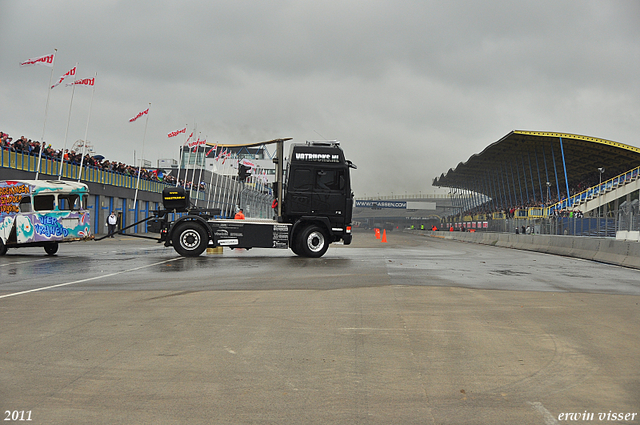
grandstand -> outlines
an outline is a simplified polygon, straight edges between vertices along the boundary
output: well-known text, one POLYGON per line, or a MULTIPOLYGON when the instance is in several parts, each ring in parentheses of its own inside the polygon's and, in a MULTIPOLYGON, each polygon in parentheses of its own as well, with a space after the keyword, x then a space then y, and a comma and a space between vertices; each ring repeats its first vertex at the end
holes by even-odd
POLYGON ((572 134, 515 130, 464 162, 433 180, 433 186, 448 187, 455 199, 456 212, 442 221, 459 228, 481 228, 504 231, 520 226, 519 220, 543 233, 554 233, 613 236, 617 230, 638 230, 638 202, 640 187, 640 148, 598 138, 572 134), (566 219, 582 219, 579 225, 566 219), (495 224, 495 220, 512 221, 495 224))

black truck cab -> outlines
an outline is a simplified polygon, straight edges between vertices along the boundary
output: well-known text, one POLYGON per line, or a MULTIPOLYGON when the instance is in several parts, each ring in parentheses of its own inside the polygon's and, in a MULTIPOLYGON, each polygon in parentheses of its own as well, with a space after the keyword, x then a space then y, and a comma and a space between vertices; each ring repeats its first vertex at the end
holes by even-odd
MULTIPOLYGON (((295 144, 291 146, 284 196, 283 208, 281 221, 294 224, 292 231, 294 234, 312 224, 321 228, 330 242, 336 242, 342 240, 346 245, 351 242, 351 225, 353 198, 350 181, 350 168, 354 167, 352 163, 346 160, 338 142, 308 142, 304 144, 295 144)), ((296 234, 291 240, 299 240, 296 234)))

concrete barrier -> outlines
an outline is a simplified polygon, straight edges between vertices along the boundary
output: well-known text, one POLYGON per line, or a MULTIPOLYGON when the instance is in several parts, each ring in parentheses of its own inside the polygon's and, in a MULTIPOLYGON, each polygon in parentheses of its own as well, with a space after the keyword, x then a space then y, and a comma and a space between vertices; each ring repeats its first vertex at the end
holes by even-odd
POLYGON ((516 249, 527 250, 590 260, 640 269, 640 241, 635 240, 627 240, 636 236, 634 232, 626 232, 623 239, 550 235, 519 235, 507 233, 474 232, 418 231, 405 230, 415 234, 452 240, 516 249))
POLYGON ((616 240, 636 241, 640 241, 640 231, 617 231, 616 234, 616 240))

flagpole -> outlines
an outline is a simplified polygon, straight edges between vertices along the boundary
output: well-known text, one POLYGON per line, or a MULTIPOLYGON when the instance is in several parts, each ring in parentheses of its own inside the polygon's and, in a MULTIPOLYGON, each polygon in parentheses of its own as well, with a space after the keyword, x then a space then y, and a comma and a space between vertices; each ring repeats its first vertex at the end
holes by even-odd
MULTIPOLYGON (((184 149, 184 145, 188 142, 189 136, 187 136, 187 140, 183 143, 182 148, 179 152, 179 162, 177 174, 176 179, 176 187, 179 186, 179 178, 181 166, 182 158, 184 149)), ((188 131, 188 123, 185 127, 185 136, 188 131)))
POLYGON ((44 137, 46 125, 51 88, 52 78, 54 70, 55 64, 55 56, 57 52, 57 49, 54 49, 54 56, 52 60, 52 64, 49 83, 48 86, 48 91, 45 109, 45 115, 42 134, 39 152, 38 159, 38 163, 36 171, 35 180, 38 180, 41 164, 42 153, 44 149, 44 137))
POLYGON ((219 156, 218 154, 218 159, 222 159, 222 164, 220 164, 220 168, 219 177, 217 182, 218 186, 218 192, 216 195, 216 200, 213 202, 217 202, 220 207, 220 212, 222 215, 222 193, 224 190, 224 158, 222 154, 224 151, 221 147, 219 156))
MULTIPOLYGON (((194 150, 190 148, 189 153, 189 162, 187 165, 187 169, 185 173, 185 187, 188 176, 189 170, 189 164, 191 161, 192 154, 194 150)), ((193 188, 193 182, 192 180, 191 183, 189 190, 189 197, 191 200, 193 188)), ((197 123, 194 123, 194 135, 198 140, 198 136, 195 136, 197 128, 197 123)), ((196 143, 196 148, 197 146, 197 141, 193 143, 196 143)), ((194 161, 194 169, 195 167, 195 159, 194 161)), ((192 179, 193 180, 193 176, 192 179)))
MULTIPOLYGON (((203 161, 201 165, 200 171, 198 179, 198 190, 201 181, 203 168, 205 167, 206 163, 206 143, 203 145, 204 146, 203 151, 203 161)), ((198 198, 196 192, 196 207, 197 205, 198 198)), ((207 142, 206 141, 207 136, 206 135, 204 141, 207 142)), ((199 146, 198 149, 199 151, 199 146)))
MULTIPOLYGON (((211 188, 214 187, 213 184, 213 180, 215 164, 212 164, 212 167, 210 180, 209 191, 209 195, 207 199, 207 209, 208 209, 211 203, 212 194, 211 192, 211 188)), ((217 141, 214 147, 214 148, 211 149, 215 151, 214 154, 214 161, 215 161, 217 153, 217 141)), ((215 197, 215 188, 213 192, 213 193, 215 197)))
POLYGON ((226 156, 226 147, 224 156, 221 152, 222 163, 221 166, 221 176, 220 189, 218 198, 218 202, 220 206, 221 210, 221 214, 224 209, 224 197, 226 182, 226 174, 225 176, 227 166, 225 166, 226 156))
MULTIPOLYGON (((211 173, 210 182, 207 201, 207 208, 208 210, 211 202, 212 192, 211 190, 213 186, 213 180, 214 172, 213 168, 215 167, 212 167, 211 173)), ((214 196, 215 194, 215 188, 214 190, 214 196)))
MULTIPOLYGON (((141 168, 142 162, 144 159, 144 145, 146 136, 149 114, 148 112, 147 114, 145 123, 145 127, 143 135, 142 147, 141 156, 139 160, 139 166, 137 178, 136 189, 134 197, 134 202, 133 204, 134 210, 137 209, 137 198, 138 194, 140 177, 141 173, 141 168)), ((150 107, 151 103, 149 103, 149 106, 148 111, 150 111, 150 107)))
MULTIPOLYGON (((214 193, 213 197, 212 206, 214 209, 216 206, 216 201, 219 189, 220 173, 218 172, 216 174, 216 180, 214 193)), ((216 145, 216 154, 214 168, 215 166, 216 171, 218 171, 218 164, 219 158, 218 149, 216 145)))
POLYGON ((91 114, 92 106, 95 90, 95 79, 97 76, 97 71, 94 75, 94 83, 92 91, 92 94, 90 102, 88 117, 86 126, 85 131, 83 147, 83 152, 81 157, 81 161, 78 173, 78 182, 80 182, 82 174, 84 157, 86 153, 87 138, 90 119, 91 114))
MULTIPOLYGON (((65 133, 63 149, 61 153, 58 180, 61 180, 61 176, 64 165, 64 152, 66 148, 69 127, 73 101, 75 89, 76 84, 74 84, 73 83, 71 97, 67 124, 65 133)), ((77 67, 78 63, 75 65, 76 71, 74 77, 74 83, 77 78, 77 67)))
MULTIPOLYGON (((224 174, 226 181, 224 184, 223 188, 223 192, 221 194, 221 203, 226 210, 227 208, 226 203, 227 205, 229 196, 228 196, 231 189, 231 179, 227 174, 228 170, 230 170, 230 166, 231 162, 230 160, 229 163, 224 169, 224 174)), ((229 154, 229 151, 226 153, 229 154)), ((224 159, 228 159, 228 157, 224 159)))
POLYGON ((230 209, 231 207, 231 212, 235 214, 235 210, 233 207, 233 196, 234 186, 233 184, 235 180, 233 179, 234 175, 233 165, 232 164, 233 160, 230 160, 229 163, 228 167, 231 174, 227 176, 228 182, 228 188, 225 195, 225 201, 229 206, 230 209))
MULTIPOLYGON (((192 172, 191 185, 191 190, 193 190, 194 182, 196 171, 196 167, 198 160, 198 158, 200 139, 201 132, 200 132, 196 141, 195 150, 195 156, 193 168, 192 172)), ((195 202, 193 203, 197 206, 199 187, 199 183, 196 187, 195 202)))

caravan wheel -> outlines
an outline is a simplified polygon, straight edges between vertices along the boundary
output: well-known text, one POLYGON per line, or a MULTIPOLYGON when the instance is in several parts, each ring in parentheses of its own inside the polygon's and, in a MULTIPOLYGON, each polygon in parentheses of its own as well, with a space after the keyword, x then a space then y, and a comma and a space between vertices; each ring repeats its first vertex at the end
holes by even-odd
POLYGON ((44 249, 47 255, 51 256, 55 254, 58 250, 59 246, 58 242, 53 242, 44 246, 44 249))

